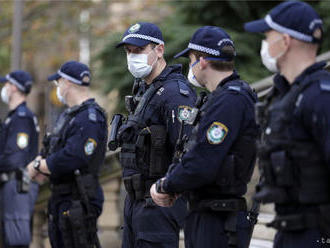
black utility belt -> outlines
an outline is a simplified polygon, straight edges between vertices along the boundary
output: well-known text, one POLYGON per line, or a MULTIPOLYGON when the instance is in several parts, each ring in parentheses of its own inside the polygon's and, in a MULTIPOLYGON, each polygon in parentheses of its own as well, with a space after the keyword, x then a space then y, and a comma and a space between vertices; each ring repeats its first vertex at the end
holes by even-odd
POLYGON ((193 211, 201 211, 232 212, 243 211, 247 211, 247 206, 246 201, 244 198, 240 198, 236 199, 211 199, 196 201, 189 201, 188 204, 188 210, 193 211))
POLYGON ((61 184, 50 184, 50 189, 53 194, 58 195, 66 195, 74 193, 77 193, 77 191, 75 183, 65 183, 61 184))
POLYGON ((271 227, 281 231, 296 231, 313 228, 318 228, 320 225, 320 221, 321 215, 318 213, 304 213, 302 214, 297 214, 281 216, 276 216, 276 218, 271 222, 266 225, 269 227, 271 227))
POLYGON ((150 197, 150 189, 153 183, 155 183, 156 179, 144 180, 142 174, 134 174, 134 175, 126 177, 123 178, 124 185, 127 192, 129 196, 132 201, 137 200, 141 200, 150 197))
POLYGON ((10 172, 0 172, 0 184, 1 184, 5 183, 9 181, 17 178, 17 173, 16 171, 12 171, 10 172))

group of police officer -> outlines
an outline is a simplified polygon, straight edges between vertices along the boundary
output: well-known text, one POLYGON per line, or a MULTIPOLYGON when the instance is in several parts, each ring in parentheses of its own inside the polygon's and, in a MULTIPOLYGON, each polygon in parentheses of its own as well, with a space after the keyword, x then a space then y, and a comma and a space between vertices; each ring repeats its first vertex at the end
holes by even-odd
MULTIPOLYGON (((123 171, 123 181, 127 195, 125 203, 122 247, 178 247, 180 229, 184 228, 186 248, 214 247, 249 247, 254 222, 253 215, 248 211, 244 195, 253 172, 257 155, 261 176, 254 199, 258 203, 275 203, 276 217, 269 225, 278 230, 274 244, 274 248, 299 248, 330 247, 330 184, 328 179, 330 167, 330 109, 330 74, 324 68, 325 62, 316 63, 316 56, 323 38, 322 21, 310 4, 289 0, 278 5, 263 19, 245 24, 245 31, 264 33, 260 54, 264 65, 275 74, 273 86, 262 103, 257 101, 257 95, 244 80, 240 79, 234 63, 236 49, 230 36, 221 28, 213 26, 200 27, 193 35, 186 49, 174 56, 189 58, 188 83, 181 71, 181 65, 167 65, 164 55, 165 49, 161 30, 152 23, 140 22, 129 27, 117 47, 125 47, 128 69, 135 79, 131 96, 124 98, 129 116, 113 115, 109 149, 121 146, 120 161, 123 171), (191 85, 207 89, 210 93, 202 91, 198 97, 191 85)), ((8 104, 10 112, 2 125, 0 158, 1 247, 28 247, 31 240, 31 220, 39 183, 49 178, 52 193, 48 204, 49 234, 51 246, 56 248, 101 247, 97 235, 97 218, 101 215, 104 198, 98 179, 99 170, 104 160, 108 140, 107 119, 103 109, 89 96, 90 70, 85 64, 70 60, 47 79, 56 83, 58 99, 69 107, 58 118, 53 133, 45 137, 43 149, 38 154, 38 139, 39 129, 36 116, 28 109, 25 102, 32 85, 31 75, 23 71, 15 71, 0 79, 4 84, 1 93, 2 100, 8 104)))

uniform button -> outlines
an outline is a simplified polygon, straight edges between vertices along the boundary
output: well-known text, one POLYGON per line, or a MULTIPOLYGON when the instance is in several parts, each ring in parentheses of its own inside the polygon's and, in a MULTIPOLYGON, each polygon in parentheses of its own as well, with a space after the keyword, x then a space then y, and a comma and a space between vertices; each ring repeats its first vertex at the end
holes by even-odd
POLYGON ((281 223, 281 227, 286 227, 287 226, 287 222, 286 221, 282 221, 281 223))
POLYGON ((272 134, 271 133, 271 128, 269 127, 267 127, 265 131, 266 135, 272 134))

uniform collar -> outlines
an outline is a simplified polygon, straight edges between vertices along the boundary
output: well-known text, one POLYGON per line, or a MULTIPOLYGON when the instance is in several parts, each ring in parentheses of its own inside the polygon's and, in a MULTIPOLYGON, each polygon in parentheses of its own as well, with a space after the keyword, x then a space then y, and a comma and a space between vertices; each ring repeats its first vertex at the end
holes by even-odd
POLYGON ((95 100, 94 98, 90 98, 86 100, 79 105, 76 105, 66 109, 65 112, 67 113, 71 113, 77 110, 86 105, 88 105, 96 101, 95 100))
POLYGON ((277 91, 281 94, 285 94, 290 88, 290 84, 289 83, 284 76, 280 75, 281 74, 276 74, 274 78, 274 86, 277 91))
POLYGON ((302 82, 304 78, 308 75, 312 74, 314 72, 322 69, 326 66, 326 62, 324 61, 320 61, 322 62, 317 62, 310 66, 305 69, 300 75, 296 77, 293 83, 294 84, 299 84, 299 82, 302 82))
MULTIPOLYGON (((326 66, 326 62, 322 61, 323 62, 318 62, 306 68, 301 74, 296 77, 292 85, 294 84, 298 84, 303 81, 303 80, 306 76, 311 74, 316 71, 317 71, 325 67, 326 66)), ((290 84, 289 83, 285 77, 279 74, 276 74, 274 78, 274 86, 276 90, 278 90, 279 93, 282 94, 286 93, 290 88, 290 84)))
POLYGON ((166 66, 164 69, 153 81, 153 82, 160 81, 164 81, 168 76, 168 75, 172 73, 172 72, 181 73, 182 69, 182 65, 180 64, 174 64, 176 65, 166 66))
POLYGON ((24 101, 20 104, 14 109, 9 112, 8 115, 9 116, 13 114, 15 112, 21 107, 26 107, 26 101, 24 101))
POLYGON ((217 87, 217 88, 222 87, 227 83, 231 81, 233 81, 239 79, 240 77, 235 69, 232 74, 229 76, 225 78, 221 81, 220 82, 217 87))

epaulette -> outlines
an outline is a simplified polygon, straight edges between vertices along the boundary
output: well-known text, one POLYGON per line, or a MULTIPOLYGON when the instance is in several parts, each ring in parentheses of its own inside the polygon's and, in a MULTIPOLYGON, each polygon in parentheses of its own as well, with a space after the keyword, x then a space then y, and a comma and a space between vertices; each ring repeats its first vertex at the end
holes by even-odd
POLYGON ((320 89, 323 91, 330 91, 330 80, 323 80, 325 79, 319 81, 320 85, 320 89))
POLYGON ((96 110, 93 108, 88 108, 88 117, 90 121, 94 122, 98 121, 97 120, 96 110))
POLYGON ((178 85, 180 94, 187 96, 190 94, 188 86, 183 82, 182 81, 178 81, 178 85))

